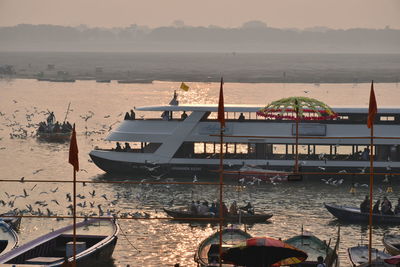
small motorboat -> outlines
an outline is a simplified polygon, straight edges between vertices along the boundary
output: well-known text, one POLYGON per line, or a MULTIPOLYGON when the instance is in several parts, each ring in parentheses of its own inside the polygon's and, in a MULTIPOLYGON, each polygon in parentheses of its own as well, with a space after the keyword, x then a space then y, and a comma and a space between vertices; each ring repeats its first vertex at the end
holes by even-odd
POLYGON ((15 214, 11 212, 6 213, 0 214, 0 221, 3 221, 10 225, 14 230, 18 232, 21 223, 22 217, 15 216, 15 214))
MULTIPOLYGON (((195 254, 194 259, 198 266, 207 267, 215 266, 219 266, 219 242, 220 232, 218 231, 211 235, 202 241, 199 246, 195 254)), ((237 228, 227 228, 222 230, 222 251, 226 250, 234 245, 236 245, 252 237, 249 233, 237 228)), ((223 266, 228 266, 228 265, 224 264, 223 266)), ((229 265, 230 267, 234 265, 229 265)))
MULTIPOLYGON (((369 213, 365 213, 361 212, 359 207, 353 207, 341 206, 334 204, 325 204, 326 209, 334 216, 340 220, 347 222, 358 223, 363 223, 368 224, 369 220, 369 213)), ((400 216, 398 215, 373 214, 372 219, 374 225, 381 224, 400 224, 400 216)))
POLYGON ((317 257, 321 256, 324 258, 324 262, 327 267, 333 267, 339 265, 339 260, 337 252, 339 245, 339 232, 337 237, 335 246, 332 248, 329 243, 320 239, 309 232, 304 231, 301 235, 295 236, 284 241, 284 242, 293 246, 307 253, 308 257, 306 261, 299 264, 302 266, 316 266, 318 263, 317 257))
POLYGON ((17 234, 13 228, 2 220, 0 220, 0 256, 10 251, 15 248, 18 244, 19 239, 17 234))
POLYGON ((400 254, 400 235, 389 234, 384 236, 382 241, 385 248, 389 254, 393 256, 398 255, 400 254))
MULTIPOLYGON (((348 251, 349 259, 353 267, 364 266, 369 266, 368 259, 369 249, 367 245, 361 245, 349 248, 348 247, 348 251)), ((381 264, 381 262, 383 267, 384 265, 385 264, 383 260, 391 257, 392 256, 384 252, 374 248, 372 248, 371 251, 371 258, 373 262, 372 266, 381 264)))
MULTIPOLYGON (((182 208, 176 208, 172 209, 164 208, 164 211, 171 217, 175 220, 186 221, 192 221, 203 222, 208 223, 213 221, 218 222, 219 217, 214 215, 209 214, 205 215, 193 214, 191 211, 181 207, 182 208)), ((245 223, 249 224, 256 223, 264 223, 274 215, 272 214, 249 214, 245 212, 240 212, 236 215, 228 215, 224 217, 224 222, 229 223, 245 223)))
MULTIPOLYGON (((41 236, 23 245, 0 256, 0 264, 34 265, 61 266, 65 261, 73 262, 73 224, 62 228, 41 236)), ((107 261, 112 256, 117 240, 117 236, 119 231, 119 227, 115 219, 107 217, 99 219, 88 219, 76 224, 76 262, 81 266, 89 266, 99 262, 107 261)))

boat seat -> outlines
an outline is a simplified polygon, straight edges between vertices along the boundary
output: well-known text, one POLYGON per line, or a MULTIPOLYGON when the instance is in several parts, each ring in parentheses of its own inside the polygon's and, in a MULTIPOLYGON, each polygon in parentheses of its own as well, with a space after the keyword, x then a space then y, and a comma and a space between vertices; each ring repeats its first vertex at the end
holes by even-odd
POLYGON ((63 261, 65 259, 62 257, 35 257, 37 258, 32 258, 25 261, 25 263, 33 265, 48 265, 59 261, 63 261))

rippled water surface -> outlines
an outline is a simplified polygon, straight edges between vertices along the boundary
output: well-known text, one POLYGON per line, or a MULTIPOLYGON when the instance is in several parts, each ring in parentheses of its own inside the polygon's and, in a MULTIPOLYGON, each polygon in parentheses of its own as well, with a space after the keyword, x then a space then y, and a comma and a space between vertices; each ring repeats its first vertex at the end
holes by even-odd
MULTIPOLYGON (((46 213, 46 208, 60 215, 67 215, 69 202, 65 195, 72 191, 72 184, 50 182, 56 180, 72 180, 72 167, 67 162, 69 145, 40 142, 35 137, 35 124, 47 118, 43 111, 54 111, 58 120, 63 120, 69 101, 72 109, 68 116, 68 121, 76 122, 81 170, 78 174, 78 180, 105 181, 127 179, 127 177, 115 177, 105 174, 89 161, 88 153, 96 145, 102 145, 109 129, 121 121, 125 112, 136 106, 168 103, 175 89, 179 87, 180 83, 158 82, 151 84, 99 84, 92 81, 78 81, 74 83, 53 83, 30 80, 1 80, 0 85, 0 179, 19 179, 50 180, 46 183, 25 183, 1 182, 0 198, 7 202, 24 193, 23 188, 28 194, 27 198, 17 197, 13 206, 25 210, 30 203, 35 210, 39 208, 46 213), (44 201, 49 205, 43 208, 34 203, 39 200, 44 201)), ((120 220, 121 231, 114 255, 114 264, 120 266, 172 266, 178 262, 183 266, 196 266, 193 259, 195 249, 202 240, 218 229, 218 225, 179 223, 166 220, 162 208, 171 205, 188 205, 191 199, 212 201, 219 197, 219 187, 208 185, 139 185, 90 183, 78 185, 78 193, 86 197, 77 201, 83 205, 86 200, 86 207, 78 207, 78 211, 87 214, 98 212, 97 204, 104 210, 110 209, 116 212, 148 212, 153 220, 120 220), (94 198, 88 193, 96 191, 94 198)), ((300 233, 302 225, 319 237, 328 241, 336 237, 338 223, 323 207, 323 202, 334 202, 357 206, 368 192, 368 187, 358 187, 355 194, 349 194, 351 180, 345 177, 345 182, 339 186, 327 185, 319 179, 330 177, 321 177, 313 180, 296 183, 288 183, 249 185, 242 191, 237 191, 234 183, 224 187, 224 199, 229 203, 236 199, 240 205, 250 200, 255 205, 256 211, 275 214, 269 223, 248 226, 249 233, 255 236, 265 235, 285 239, 300 233)), ((322 84, 318 86, 310 84, 242 84, 226 83, 225 88, 225 103, 250 104, 266 104, 281 97, 300 95, 313 97, 332 105, 368 105, 369 84, 322 84)), ((180 103, 217 103, 218 83, 189 83, 190 92, 179 92, 180 103)), ((59 221, 52 219, 32 219, 24 218, 21 225, 20 238, 23 243, 71 222, 67 220, 59 221)), ((349 266, 345 249, 363 242, 367 243, 367 225, 341 224, 340 258, 342 266, 349 266)), ((400 88, 395 84, 375 84, 378 106, 396 106, 400 97, 400 88)), ((375 226, 373 237, 374 247, 383 248, 381 240, 385 232, 399 232, 399 226, 375 226)), ((388 185, 384 183, 382 177, 377 177, 375 187, 376 196, 382 196, 388 185)), ((393 192, 387 194, 394 204, 398 196, 400 184, 392 180, 393 192)), ((8 205, 0 207, 0 213, 14 208, 8 205)), ((358 182, 362 184, 368 181, 361 178, 358 182)), ((150 116, 138 112, 137 116, 150 116)), ((135 177, 139 182, 144 177, 135 177)), ((193 181, 191 176, 184 181, 193 181)))

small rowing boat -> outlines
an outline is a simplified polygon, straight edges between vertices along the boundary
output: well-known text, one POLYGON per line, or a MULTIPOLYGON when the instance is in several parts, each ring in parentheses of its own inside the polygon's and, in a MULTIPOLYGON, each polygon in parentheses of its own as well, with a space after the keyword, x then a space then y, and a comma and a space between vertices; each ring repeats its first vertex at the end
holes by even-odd
MULTIPOLYGON (((360 245, 354 247, 348 248, 348 253, 350 261, 353 267, 362 266, 369 266, 368 263, 368 254, 369 254, 367 245, 360 245)), ((378 265, 381 263, 383 264, 379 266, 385 266, 383 260, 388 258, 391 256, 388 254, 384 253, 384 252, 374 248, 372 248, 371 251, 371 258, 373 262, 372 266, 378 265)))
MULTIPOLYGON (((348 222, 357 223, 363 223, 368 224, 369 218, 369 213, 362 213, 358 207, 353 207, 341 206, 334 204, 324 204, 327 210, 334 216, 340 220, 348 222)), ((374 225, 381 224, 400 224, 400 216, 396 215, 373 214, 372 219, 374 225)))
MULTIPOLYGON (((23 245, 0 256, 0 264, 34 265, 61 266, 65 261, 73 262, 73 224, 62 228, 41 236, 23 245)), ((117 235, 119 231, 119 227, 116 221, 112 218, 103 218, 99 219, 89 219, 76 224, 76 261, 81 266, 86 266, 94 264, 98 262, 104 262, 110 259, 117 241, 117 235)))
MULTIPOLYGON (((199 246, 195 254, 194 259, 196 263, 200 266, 204 267, 219 266, 219 240, 220 232, 218 231, 211 235, 202 241, 199 246)), ((240 229, 232 228, 227 228, 222 230, 222 247, 223 251, 248 239, 252 237, 251 235, 244 231, 240 229)), ((225 264, 222 266, 234 266, 225 264)))
POLYGON ((384 236, 382 242, 389 254, 393 256, 398 255, 400 254, 400 235, 389 234, 384 236))
MULTIPOLYGON (((170 209, 164 208, 164 211, 171 217, 175 220, 184 221, 193 221, 209 223, 211 221, 218 222, 219 217, 215 215, 207 214, 206 215, 194 214, 191 211, 184 208, 178 208, 170 209)), ((245 223, 249 224, 256 223, 261 223, 265 222, 273 216, 273 214, 254 214, 254 215, 242 212, 240 212, 236 215, 226 215, 224 218, 224 222, 231 223, 245 223)))
POLYGON ((4 255, 3 254, 8 252, 15 248, 18 244, 18 236, 17 234, 12 227, 3 221, 0 220, 0 255, 4 255))

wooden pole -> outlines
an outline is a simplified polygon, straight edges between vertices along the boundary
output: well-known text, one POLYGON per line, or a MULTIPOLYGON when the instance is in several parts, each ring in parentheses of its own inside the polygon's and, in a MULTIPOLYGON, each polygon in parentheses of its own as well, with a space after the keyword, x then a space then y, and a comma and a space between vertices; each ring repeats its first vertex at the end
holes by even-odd
POLYGON ((223 202, 222 204, 223 198, 223 173, 224 169, 223 168, 223 156, 224 158, 223 151, 223 137, 224 127, 223 129, 221 125, 220 136, 220 156, 219 167, 220 175, 219 173, 220 191, 219 200, 220 204, 219 211, 219 266, 221 267, 222 265, 222 229, 224 216, 223 213, 223 202))
POLYGON ((370 201, 369 218, 369 244, 368 255, 369 265, 371 265, 372 259, 372 221, 373 213, 372 215, 373 205, 373 193, 374 173, 373 165, 374 159, 374 138, 373 140, 374 131, 373 129, 374 127, 372 123, 370 130, 370 177, 369 188, 370 201))
MULTIPOLYGON (((296 137, 295 142, 296 140, 295 149, 295 174, 298 174, 299 169, 298 162, 298 157, 299 159, 298 153, 299 137, 298 133, 299 127, 299 122, 298 107, 296 107, 296 137)), ((296 100, 296 104, 297 106, 297 102, 296 100)))
POLYGON ((74 168, 73 175, 73 207, 73 247, 73 267, 76 267, 76 172, 74 168))

